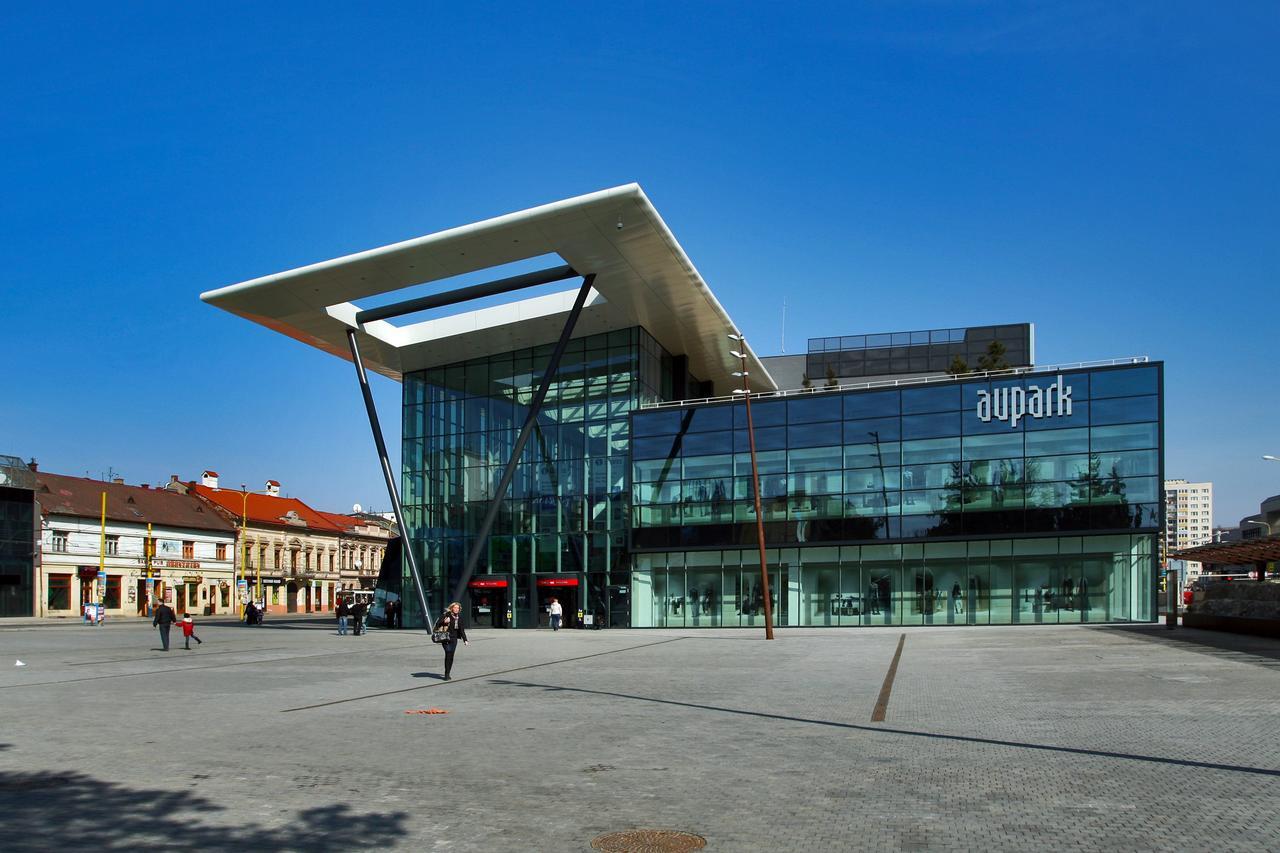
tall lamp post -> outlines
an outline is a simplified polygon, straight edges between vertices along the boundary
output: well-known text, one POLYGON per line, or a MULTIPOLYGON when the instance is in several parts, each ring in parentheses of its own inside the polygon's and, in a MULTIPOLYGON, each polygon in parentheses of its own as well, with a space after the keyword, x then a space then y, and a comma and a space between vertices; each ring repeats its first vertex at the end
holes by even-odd
POLYGON ((745 337, 739 334, 728 334, 729 339, 738 342, 739 350, 730 350, 730 355, 740 360, 741 371, 736 371, 733 375, 742 379, 742 388, 735 388, 732 393, 744 395, 751 464, 753 491, 761 574, 766 639, 770 640, 774 639, 772 616, 772 603, 767 565, 762 513, 762 506, 754 432, 751 408, 751 393, 746 357, 747 347, 745 337))
MULTIPOLYGON (((1263 526, 1267 529, 1267 534, 1268 540, 1273 534, 1272 528, 1270 522, 1246 519, 1241 522, 1245 524, 1253 524, 1263 526)), ((1265 581, 1267 563, 1265 560, 1257 563, 1256 568, 1258 574, 1257 581, 1265 581)))

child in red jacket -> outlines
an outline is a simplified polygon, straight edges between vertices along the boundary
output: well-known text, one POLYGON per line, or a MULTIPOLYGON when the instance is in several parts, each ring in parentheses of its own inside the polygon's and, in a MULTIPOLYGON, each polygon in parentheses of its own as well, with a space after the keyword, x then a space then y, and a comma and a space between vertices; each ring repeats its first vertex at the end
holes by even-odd
POLYGON ((184 648, 190 651, 190 642, 193 638, 199 644, 203 644, 199 637, 195 635, 194 622, 193 618, 190 613, 185 613, 180 623, 184 637, 184 648))

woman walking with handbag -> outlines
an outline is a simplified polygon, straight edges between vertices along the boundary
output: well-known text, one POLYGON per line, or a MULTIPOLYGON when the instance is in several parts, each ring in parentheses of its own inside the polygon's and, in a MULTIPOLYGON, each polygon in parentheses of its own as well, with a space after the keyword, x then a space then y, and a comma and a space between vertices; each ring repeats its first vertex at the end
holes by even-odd
POLYGON ((461 612, 461 606, 457 601, 450 604, 444 613, 437 621, 433 629, 433 641, 439 642, 443 647, 445 655, 445 669, 443 680, 451 680, 451 671, 457 646, 459 639, 465 645, 469 645, 466 634, 464 621, 461 612))

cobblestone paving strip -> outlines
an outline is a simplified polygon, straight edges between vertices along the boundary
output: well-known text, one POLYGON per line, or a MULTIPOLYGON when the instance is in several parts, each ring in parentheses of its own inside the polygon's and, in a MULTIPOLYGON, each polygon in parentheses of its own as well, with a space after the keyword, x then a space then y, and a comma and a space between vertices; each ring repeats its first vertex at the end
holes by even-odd
POLYGON ((871 716, 871 722, 883 722, 886 717, 887 709, 893 685, 899 664, 906 637, 905 633, 901 635, 871 716))

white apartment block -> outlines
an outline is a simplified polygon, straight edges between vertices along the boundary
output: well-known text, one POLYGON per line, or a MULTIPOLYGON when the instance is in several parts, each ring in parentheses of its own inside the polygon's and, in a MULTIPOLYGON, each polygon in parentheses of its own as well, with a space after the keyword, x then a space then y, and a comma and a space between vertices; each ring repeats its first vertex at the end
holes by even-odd
MULTIPOLYGON (((1189 482, 1183 479, 1171 479, 1164 482, 1166 510, 1166 522, 1163 545, 1164 556, 1183 549, 1212 542, 1213 516, 1213 487, 1211 482, 1189 482)), ((1187 566, 1187 582, 1193 581, 1201 575, 1202 567, 1201 563, 1188 561, 1187 566)))

